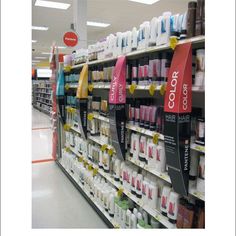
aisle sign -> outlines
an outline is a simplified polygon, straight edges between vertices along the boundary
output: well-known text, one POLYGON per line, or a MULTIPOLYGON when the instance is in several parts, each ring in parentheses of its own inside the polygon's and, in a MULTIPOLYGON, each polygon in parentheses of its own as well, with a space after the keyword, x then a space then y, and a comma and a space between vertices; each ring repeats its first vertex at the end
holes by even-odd
POLYGON ((71 31, 67 32, 66 32, 63 37, 63 41, 66 46, 71 47, 75 47, 77 45, 78 41, 78 37, 76 33, 71 31))

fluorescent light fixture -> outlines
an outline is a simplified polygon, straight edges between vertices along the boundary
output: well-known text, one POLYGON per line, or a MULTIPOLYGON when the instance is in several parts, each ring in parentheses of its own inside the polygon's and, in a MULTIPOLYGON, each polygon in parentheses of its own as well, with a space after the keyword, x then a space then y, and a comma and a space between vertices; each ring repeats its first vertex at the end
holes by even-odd
POLYGON ((130 1, 144 4, 151 5, 161 0, 128 0, 130 1))
POLYGON ((57 46, 58 49, 66 49, 66 47, 64 46, 57 46))
POLYGON ((38 41, 36 40, 32 40, 32 43, 36 43, 38 41))
POLYGON ((102 23, 98 22, 87 21, 87 26, 103 27, 107 27, 111 24, 106 23, 102 23))
POLYGON ((51 8, 66 10, 70 7, 71 4, 58 2, 49 1, 41 0, 36 0, 35 5, 36 6, 51 8))
POLYGON ((42 52, 43 55, 51 55, 51 53, 49 52, 42 52))
POLYGON ((40 60, 32 60, 33 64, 34 63, 40 62, 40 60))
POLYGON ((47 78, 51 77, 52 73, 52 70, 50 69, 37 69, 37 77, 43 78, 47 78))
POLYGON ((32 26, 32 30, 36 30, 47 31, 48 29, 48 27, 42 26, 32 26))
POLYGON ((35 59, 47 59, 49 57, 35 57, 35 59))

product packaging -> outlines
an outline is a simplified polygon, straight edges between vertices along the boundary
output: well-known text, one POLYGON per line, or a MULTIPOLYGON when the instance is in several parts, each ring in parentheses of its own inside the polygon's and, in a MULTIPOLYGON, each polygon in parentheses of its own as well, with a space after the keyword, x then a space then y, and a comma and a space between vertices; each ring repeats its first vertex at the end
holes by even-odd
POLYGON ((171 223, 175 224, 177 220, 178 207, 179 201, 179 194, 178 194, 175 192, 171 191, 169 196, 168 205, 168 210, 167 214, 168 218, 171 223))
POLYGON ((137 62, 136 60, 132 60, 131 63, 131 84, 138 84, 138 67, 137 62))
POLYGON ((149 129, 150 123, 150 116, 151 106, 146 106, 145 108, 144 123, 144 128, 149 129))
POLYGON ((137 98, 135 101, 135 112, 134 110, 135 116, 135 123, 133 123, 137 126, 139 126, 140 119, 139 115, 140 117, 140 102, 137 98))
POLYGON ((131 192, 132 194, 136 194, 136 185, 137 171, 133 171, 132 173, 131 182, 131 192))
POLYGON ((155 177, 151 177, 151 180, 148 186, 148 204, 151 209, 155 209, 157 208, 158 198, 158 188, 157 183, 155 177))
POLYGON ((166 158, 164 148, 164 143, 162 146, 160 141, 159 144, 154 146, 153 151, 153 157, 156 163, 156 167, 157 171, 162 173, 165 172, 166 166, 166 158))
POLYGON ((205 84, 204 79, 205 81, 205 49, 200 49, 196 50, 196 68, 195 77, 195 81, 194 85, 198 87, 203 89, 205 84))
POLYGON ((158 30, 158 19, 157 17, 153 17, 150 23, 150 35, 149 42, 149 46, 154 46, 156 45, 156 41, 158 30))
POLYGON ((160 209, 163 215, 166 216, 167 216, 168 206, 168 201, 169 195, 171 191, 171 190, 168 186, 164 186, 162 190, 161 200, 160 209))
POLYGON ((205 0, 199 0, 197 1, 196 16, 195 31, 195 36, 198 36, 203 34, 203 28, 202 30, 203 22, 203 13, 204 7, 203 9, 204 1, 205 0))
POLYGON ((192 180, 196 180, 196 179, 198 175, 198 167, 199 159, 198 152, 193 150, 189 153, 191 154, 190 157, 190 164, 189 179, 192 180))
POLYGON ((142 105, 140 105, 140 120, 139 125, 140 127, 144 127, 145 117, 145 111, 147 107, 148 106, 142 105))
POLYGON ((205 193, 205 156, 203 155, 200 156, 199 167, 199 177, 197 179, 197 191, 204 193, 205 193))
POLYGON ((146 136, 141 136, 139 146, 139 160, 145 162, 146 162, 147 145, 147 140, 146 136))
POLYGON ((176 227, 179 228, 183 228, 184 219, 184 215, 185 207, 187 203, 187 202, 184 198, 180 198, 178 206, 177 218, 176 227))
POLYGON ((136 178, 136 186, 135 184, 136 188, 136 196, 139 198, 143 197, 142 196, 142 184, 143 178, 142 174, 138 174, 136 178))
POLYGON ((195 36, 195 32, 196 16, 196 11, 197 3, 193 1, 192 1, 188 3, 188 7, 187 20, 187 36, 188 38, 193 37, 195 36))
POLYGON ((132 51, 136 50, 138 45, 138 33, 136 27, 133 27, 132 32, 131 44, 132 46, 132 51))
POLYGON ((197 121, 196 137, 195 143, 197 144, 204 145, 205 145, 205 119, 203 118, 198 118, 197 121))
POLYGON ((150 116, 149 121, 150 122, 149 129, 152 131, 154 131, 156 127, 156 123, 157 111, 157 107, 155 106, 151 106, 150 111, 149 118, 150 116))
POLYGON ((186 205, 184 209, 184 213, 183 228, 192 228, 193 224, 194 214, 194 205, 190 203, 186 204, 186 205))

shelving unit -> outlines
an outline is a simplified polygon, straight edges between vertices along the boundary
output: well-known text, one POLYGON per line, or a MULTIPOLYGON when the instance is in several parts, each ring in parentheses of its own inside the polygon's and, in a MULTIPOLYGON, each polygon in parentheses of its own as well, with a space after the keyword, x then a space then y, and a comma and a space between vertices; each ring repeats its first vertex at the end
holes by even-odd
POLYGON ((50 113, 52 109, 52 94, 51 85, 50 81, 46 80, 35 80, 37 81, 33 81, 33 92, 32 97, 33 95, 32 103, 34 108, 38 109, 38 110, 43 112, 46 114, 50 114, 50 113))
MULTIPOLYGON (((139 206, 143 208, 146 212, 156 219, 167 228, 176 228, 176 225, 169 222, 168 218, 162 215, 161 212, 156 209, 151 209, 149 206, 145 205, 143 201, 135 196, 119 182, 115 181, 112 175, 104 172, 102 169, 98 169, 98 165, 89 160, 88 156, 83 156, 84 159, 94 168, 98 170, 98 174, 100 175, 110 183, 117 189, 122 189, 124 194, 139 206)), ((156 169, 140 161, 130 157, 128 151, 126 154, 126 160, 141 169, 143 169, 167 183, 171 184, 170 178, 167 172, 162 173, 157 171, 156 169)), ((171 50, 169 45, 164 45, 160 46, 150 47, 146 49, 134 51, 125 55, 129 59, 137 58, 145 54, 145 55, 153 52, 171 50)), ((163 142, 164 140, 164 135, 155 131, 152 131, 126 122, 126 129, 151 137, 158 135, 158 139, 163 142)), ((103 208, 98 205, 82 185, 77 180, 77 183, 81 191, 91 200, 88 201, 94 201, 95 207, 110 223, 112 227, 119 228, 120 226, 107 214, 103 208)), ((71 72, 65 72, 68 73, 73 73, 76 71, 81 69, 85 64, 94 65, 116 60, 118 57, 113 57, 88 62, 73 66, 71 72)), ((193 47, 201 47, 205 42, 205 36, 201 36, 179 41, 178 44, 184 44, 182 43, 192 42, 193 47)), ((99 135, 90 135, 88 132, 87 139, 89 143, 93 142, 101 146, 106 144, 108 149, 111 149, 115 150, 113 146, 102 141, 99 135)), ((195 187, 190 184, 189 187, 189 193, 188 197, 192 199, 196 198, 205 201, 205 193, 198 192, 195 187)), ((106 83, 103 84, 99 82, 100 83, 92 83, 97 97, 97 93, 107 93, 110 88, 110 84, 106 83)), ((69 94, 74 93, 78 86, 78 83, 66 83, 65 88, 67 92, 69 89, 69 94)), ((93 116, 93 119, 97 119, 101 121, 109 123, 109 118, 101 115, 97 112, 92 112, 93 116)), ((205 147, 194 143, 191 143, 190 148, 201 153, 205 153, 205 147)), ((204 96, 204 89, 200 89, 194 86, 192 89, 194 95, 199 96, 204 96)), ((135 90, 140 91, 149 91, 151 85, 143 86, 137 85, 135 90)), ((66 147, 78 157, 82 156, 76 149, 66 144, 66 147)), ((73 126, 69 129, 73 132, 80 134, 80 129, 73 126)), ((68 170, 63 169, 64 172, 68 172, 73 180, 73 174, 68 170)), ((155 89, 155 91, 160 91, 162 86, 158 85, 155 89)), ((126 85, 126 89, 130 89, 130 85, 126 85)), ((131 96, 135 96, 135 93, 131 96)), ((74 179, 75 183, 76 179, 74 179)))

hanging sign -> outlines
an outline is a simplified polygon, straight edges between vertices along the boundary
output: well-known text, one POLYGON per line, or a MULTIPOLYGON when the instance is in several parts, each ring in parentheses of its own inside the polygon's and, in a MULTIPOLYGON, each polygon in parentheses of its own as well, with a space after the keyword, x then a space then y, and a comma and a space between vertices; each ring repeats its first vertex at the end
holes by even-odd
POLYGON ((66 32, 63 37, 63 41, 66 46, 69 47, 75 47, 77 45, 78 41, 78 37, 76 33, 71 31, 67 32, 66 32))
POLYGON ((192 47, 190 42, 185 44, 177 45, 175 49, 169 73, 165 96, 164 113, 164 136, 166 159, 168 167, 168 171, 174 191, 182 195, 188 195, 189 170, 190 150, 191 122, 192 94, 192 47))

